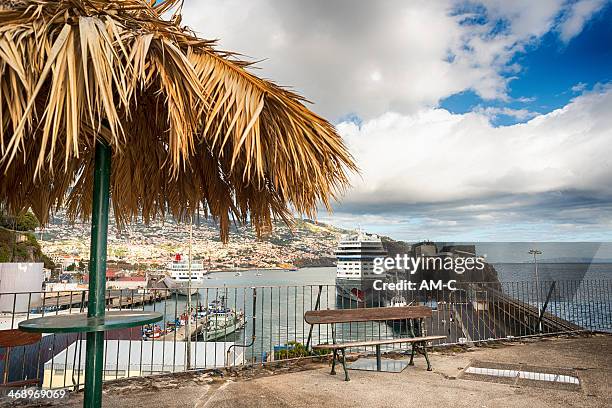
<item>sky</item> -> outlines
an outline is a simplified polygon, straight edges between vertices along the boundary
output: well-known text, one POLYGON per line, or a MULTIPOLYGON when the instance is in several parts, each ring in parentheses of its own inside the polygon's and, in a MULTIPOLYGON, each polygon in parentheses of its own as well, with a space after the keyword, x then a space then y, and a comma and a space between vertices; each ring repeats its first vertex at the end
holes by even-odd
POLYGON ((334 205, 334 213, 320 212, 319 220, 348 228, 357 228, 409 241, 425 239, 444 241, 612 241, 612 8, 612 2, 601 0, 432 1, 270 0, 184 0, 183 23, 205 38, 218 38, 220 48, 239 52, 258 63, 255 73, 293 88, 312 102, 309 107, 334 124, 361 168, 360 174, 351 175, 351 187, 334 205))

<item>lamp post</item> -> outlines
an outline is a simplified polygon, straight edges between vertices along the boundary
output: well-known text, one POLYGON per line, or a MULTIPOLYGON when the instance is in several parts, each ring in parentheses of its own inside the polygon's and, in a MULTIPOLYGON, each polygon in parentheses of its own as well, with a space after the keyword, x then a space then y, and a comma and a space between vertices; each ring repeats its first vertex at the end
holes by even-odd
POLYGON ((538 333, 542 333, 542 325, 540 317, 540 313, 539 290, 539 279, 538 272, 537 255, 541 255, 542 251, 535 249, 531 249, 528 253, 533 255, 534 261, 535 280, 536 290, 536 301, 538 313, 538 333))

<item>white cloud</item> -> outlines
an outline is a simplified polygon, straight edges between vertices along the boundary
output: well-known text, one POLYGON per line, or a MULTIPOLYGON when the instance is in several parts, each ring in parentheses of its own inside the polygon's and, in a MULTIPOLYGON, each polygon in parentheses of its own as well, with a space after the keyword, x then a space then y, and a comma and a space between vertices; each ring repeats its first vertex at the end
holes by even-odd
POLYGON ((380 212, 395 204, 443 203, 464 200, 478 200, 484 203, 489 199, 509 195, 536 194, 560 191, 576 191, 612 197, 612 186, 609 182, 612 177, 612 109, 612 86, 604 86, 576 98, 564 107, 544 115, 539 115, 525 123, 502 127, 492 127, 486 114, 480 113, 454 114, 442 109, 425 109, 410 115, 387 113, 366 122, 360 127, 352 123, 342 123, 338 125, 339 132, 347 142, 362 170, 362 175, 353 179, 353 187, 342 201, 343 205, 372 207, 380 204, 380 212))
MULTIPOLYGON (((262 59, 259 73, 280 83, 294 87, 315 103, 314 109, 332 120, 352 111, 367 119, 391 111, 414 113, 426 107, 435 106, 440 99, 471 88, 484 98, 506 100, 508 81, 521 67, 511 61, 512 57, 545 33, 554 28, 559 16, 568 6, 561 0, 485 1, 486 11, 467 8, 458 13, 459 3, 449 0, 431 2, 394 0, 384 2, 341 0, 330 1, 316 0, 288 0, 284 1, 262 0, 239 1, 185 0, 183 22, 206 38, 221 38, 220 47, 240 52, 257 60, 262 59), (484 15, 488 18, 485 24, 471 22, 469 18, 484 15)), ((596 8, 579 3, 573 6, 571 16, 564 21, 561 30, 565 39, 575 34, 596 8)))
MULTIPOLYGON (((435 108, 441 99, 471 89, 483 98, 523 103, 541 100, 540 95, 526 95, 512 100, 508 94, 509 81, 521 74, 520 59, 513 58, 537 45, 543 35, 553 31, 565 44, 578 34, 604 3, 598 0, 490 0, 459 2, 452 0, 426 1, 282 0, 185 0, 182 21, 205 38, 220 38, 220 47, 260 60, 258 74, 294 88, 314 103, 313 109, 334 122, 341 117, 353 119, 337 125, 363 171, 333 215, 332 223, 354 228, 358 223, 377 227, 373 230, 398 237, 427 238, 540 239, 577 238, 565 225, 578 225, 584 239, 599 239, 612 223, 611 161, 612 151, 612 89, 608 86, 580 96, 561 109, 542 115, 532 111, 501 106, 483 108, 462 115, 435 108), (530 122, 504 127, 493 127, 490 121, 501 114, 530 122)), ((578 83, 572 91, 580 94, 587 88, 578 83)))
POLYGON ((482 114, 492 119, 494 119, 501 115, 511 117, 521 121, 532 118, 537 115, 537 112, 533 112, 526 109, 516 109, 505 107, 476 107, 473 111, 477 113, 482 114))
POLYGON ((528 103, 533 102, 537 99, 534 97, 520 97, 515 99, 517 100, 515 101, 522 103, 528 103))
POLYGON ((586 22, 598 11, 606 4, 606 0, 582 0, 573 4, 567 12, 566 18, 563 21, 559 26, 560 38, 566 43, 579 33, 581 32, 586 22))

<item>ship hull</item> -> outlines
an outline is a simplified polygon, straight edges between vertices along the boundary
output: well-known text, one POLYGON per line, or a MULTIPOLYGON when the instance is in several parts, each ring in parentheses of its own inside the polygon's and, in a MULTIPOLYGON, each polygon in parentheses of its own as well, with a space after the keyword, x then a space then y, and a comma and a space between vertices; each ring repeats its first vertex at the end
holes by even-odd
POLYGON ((191 282, 191 288, 189 288, 187 282, 179 282, 169 277, 164 277, 163 282, 170 291, 171 293, 183 296, 191 296, 195 295, 198 291, 199 282, 195 280, 191 282))
POLYGON ((244 315, 234 315, 229 319, 224 317, 222 318, 218 318, 213 315, 208 317, 209 319, 213 319, 211 323, 210 327, 206 327, 198 334, 206 341, 215 341, 223 338, 224 339, 228 336, 244 328, 245 324, 245 320, 244 315))
POLYGON ((205 341, 213 341, 221 339, 224 339, 230 335, 242 329, 245 325, 244 321, 238 321, 231 324, 225 327, 225 328, 202 332, 201 336, 205 338, 205 341))
POLYGON ((384 300, 380 292, 373 289, 373 285, 374 279, 348 279, 336 278, 336 285, 337 307, 342 308, 367 307, 379 307, 384 300))
POLYGON ((198 291, 198 289, 197 288, 193 288, 189 289, 189 288, 185 286, 185 287, 178 288, 173 291, 173 293, 175 293, 178 295, 188 297, 186 296, 191 296, 195 295, 198 291))

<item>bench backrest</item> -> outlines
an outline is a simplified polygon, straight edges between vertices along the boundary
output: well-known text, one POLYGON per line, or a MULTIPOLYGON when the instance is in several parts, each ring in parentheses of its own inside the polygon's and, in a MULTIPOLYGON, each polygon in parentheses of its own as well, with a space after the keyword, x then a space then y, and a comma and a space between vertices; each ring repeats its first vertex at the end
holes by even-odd
POLYGON ((354 309, 324 310, 307 311, 304 316, 304 320, 310 325, 321 324, 360 322, 411 319, 427 318, 432 316, 432 309, 426 306, 405 306, 401 307, 360 308, 354 309))

